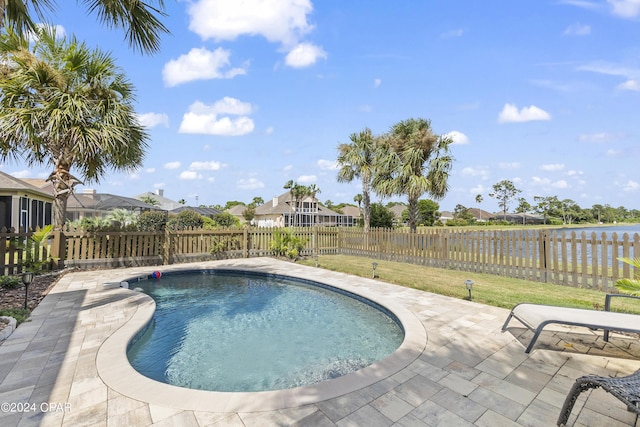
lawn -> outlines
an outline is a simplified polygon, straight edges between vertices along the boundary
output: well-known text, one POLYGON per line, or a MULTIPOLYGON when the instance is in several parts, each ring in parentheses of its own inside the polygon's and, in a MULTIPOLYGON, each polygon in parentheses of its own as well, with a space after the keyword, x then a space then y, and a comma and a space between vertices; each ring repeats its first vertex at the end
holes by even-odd
MULTIPOLYGON (((461 299, 468 298, 468 292, 464 283, 468 279, 473 281, 472 297, 474 302, 510 309, 518 303, 523 302, 592 309, 604 309, 605 293, 599 290, 586 289, 536 282, 486 274, 435 268, 369 258, 340 255, 322 255, 318 257, 319 268, 372 278, 372 263, 377 261, 376 279, 386 282, 461 299)), ((640 313, 640 300, 617 298, 613 310, 640 313)), ((298 263, 315 267, 315 260, 311 258, 298 263)))

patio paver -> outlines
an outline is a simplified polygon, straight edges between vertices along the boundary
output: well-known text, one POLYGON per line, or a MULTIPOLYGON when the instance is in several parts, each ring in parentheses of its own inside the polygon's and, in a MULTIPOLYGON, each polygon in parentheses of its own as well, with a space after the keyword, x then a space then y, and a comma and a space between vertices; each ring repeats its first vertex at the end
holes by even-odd
MULTIPOLYGON (((519 426, 554 425, 565 397, 575 378, 584 374, 627 375, 640 368, 640 345, 636 336, 612 334, 609 344, 602 341, 602 332, 581 328, 556 327, 544 332, 530 355, 523 352, 531 332, 514 322, 507 332, 500 332, 508 310, 404 288, 372 280, 266 258, 253 258, 164 266, 76 272, 65 274, 32 314, 29 322, 20 325, 0 346, 0 403, 11 404, 0 409, 0 426, 66 426, 89 425, 114 426, 269 426, 273 425, 326 426, 432 426, 436 425, 519 426), (166 271, 217 267, 246 269, 301 277, 331 283, 347 283, 349 289, 401 309, 421 330, 406 349, 363 375, 346 376, 315 388, 279 393, 220 393, 185 390, 173 394, 174 388, 141 377, 126 363, 115 363, 123 357, 117 350, 126 344, 127 330, 143 325, 154 305, 145 295, 118 287, 119 281, 150 274, 154 270, 166 271), (378 372, 385 373, 372 380, 378 372)), ((633 425, 635 416, 609 394, 596 390, 581 395, 569 420, 569 425, 633 425)))

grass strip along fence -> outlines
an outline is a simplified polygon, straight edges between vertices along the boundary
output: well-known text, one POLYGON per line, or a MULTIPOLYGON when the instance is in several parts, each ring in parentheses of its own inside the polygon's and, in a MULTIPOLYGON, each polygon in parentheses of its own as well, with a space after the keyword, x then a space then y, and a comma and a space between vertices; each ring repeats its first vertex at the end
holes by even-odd
MULTIPOLYGON (((603 291, 613 291, 615 281, 621 278, 636 278, 640 273, 627 264, 618 259, 640 257, 640 235, 575 232, 564 230, 535 229, 493 230, 434 228, 424 228, 412 233, 406 230, 388 229, 371 229, 367 235, 359 228, 333 227, 304 227, 286 230, 303 242, 303 248, 297 255, 304 257, 327 255, 347 255, 455 270, 466 271, 603 291)), ((149 232, 88 232, 79 230, 53 231, 47 244, 32 255, 41 260, 49 260, 44 269, 57 269, 63 266, 85 268, 109 268, 125 266, 156 265, 229 258, 268 256, 274 255, 272 244, 276 233, 282 233, 284 229, 262 228, 149 232)), ((18 242, 29 238, 29 233, 16 233, 3 229, 0 234, 0 275, 20 274, 25 253, 18 242)))

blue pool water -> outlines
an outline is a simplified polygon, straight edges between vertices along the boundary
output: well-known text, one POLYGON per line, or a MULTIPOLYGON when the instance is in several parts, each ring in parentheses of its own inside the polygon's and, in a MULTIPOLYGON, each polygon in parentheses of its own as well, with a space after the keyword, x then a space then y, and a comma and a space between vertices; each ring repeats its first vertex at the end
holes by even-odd
POLYGON ((388 356, 400 346, 405 335, 397 321, 372 304, 313 284, 279 276, 212 270, 185 274, 164 274, 161 279, 144 280, 131 285, 140 287, 156 301, 157 307, 150 327, 129 346, 128 357, 133 367, 142 374, 156 380, 183 387, 215 391, 253 391, 278 390, 313 384, 358 370, 388 356))

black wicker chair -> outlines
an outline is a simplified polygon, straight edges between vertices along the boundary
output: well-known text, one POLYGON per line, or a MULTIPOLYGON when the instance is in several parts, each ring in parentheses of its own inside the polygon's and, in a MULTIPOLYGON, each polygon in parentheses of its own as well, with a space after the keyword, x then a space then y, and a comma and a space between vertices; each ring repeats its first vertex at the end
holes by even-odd
POLYGON ((636 413, 636 423, 640 412, 640 369, 634 373, 630 375, 622 377, 605 377, 593 375, 589 375, 578 378, 575 382, 566 398, 557 423, 558 426, 564 426, 567 422, 578 396, 584 391, 591 389, 600 387, 617 398, 625 404, 630 412, 636 413))

